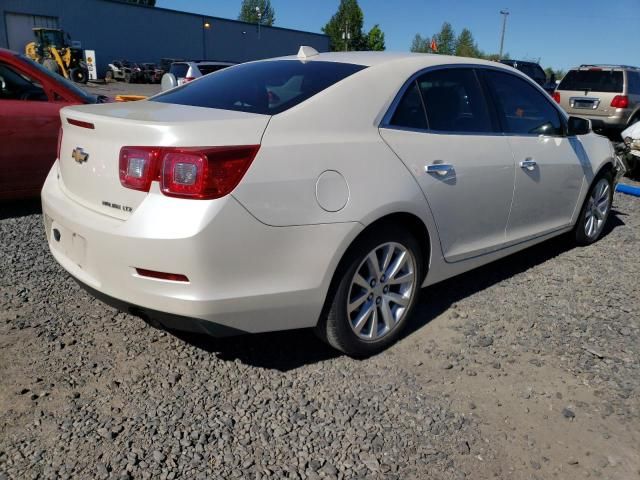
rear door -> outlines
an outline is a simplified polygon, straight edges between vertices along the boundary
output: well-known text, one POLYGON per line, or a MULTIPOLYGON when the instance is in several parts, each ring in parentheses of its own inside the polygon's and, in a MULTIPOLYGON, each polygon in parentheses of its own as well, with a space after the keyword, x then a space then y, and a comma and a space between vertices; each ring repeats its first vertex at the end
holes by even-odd
POLYGON ((569 225, 583 184, 584 171, 589 165, 586 155, 578 139, 565 137, 565 121, 557 108, 548 97, 528 81, 508 72, 487 69, 482 72, 491 92, 504 131, 511 147, 516 164, 514 197, 507 229, 507 240, 511 242, 525 240, 569 225))
POLYGON ((414 175, 426 197, 437 226, 442 249, 446 260, 453 262, 498 249, 505 241, 505 232, 513 194, 514 178, 514 161, 508 141, 499 131, 497 122, 488 108, 484 93, 473 69, 453 67, 428 71, 410 83, 394 111, 389 113, 380 130, 381 136, 414 175))
POLYGON ((600 116, 605 117, 616 114, 616 108, 611 106, 611 102, 618 95, 622 95, 624 80, 623 71, 596 67, 570 70, 562 80, 557 89, 560 96, 560 103, 567 113, 578 116, 600 116))

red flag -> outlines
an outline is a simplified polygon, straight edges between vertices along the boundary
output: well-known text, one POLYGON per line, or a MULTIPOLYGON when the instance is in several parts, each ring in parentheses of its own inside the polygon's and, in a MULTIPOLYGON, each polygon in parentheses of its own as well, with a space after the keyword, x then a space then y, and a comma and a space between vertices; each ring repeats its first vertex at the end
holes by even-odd
POLYGON ((432 52, 437 52, 438 50, 436 41, 434 36, 431 42, 430 47, 432 52))

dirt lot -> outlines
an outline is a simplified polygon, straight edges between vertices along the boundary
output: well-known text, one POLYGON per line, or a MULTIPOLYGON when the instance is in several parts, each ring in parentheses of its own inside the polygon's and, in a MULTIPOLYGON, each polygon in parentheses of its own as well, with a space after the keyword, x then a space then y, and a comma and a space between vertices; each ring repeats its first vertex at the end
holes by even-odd
POLYGON ((48 253, 37 203, 0 208, 0 478, 118 478, 465 479, 640 479, 640 200, 618 193, 605 237, 592 247, 574 248, 563 238, 552 240, 504 260, 424 290, 412 328, 398 344, 376 357, 359 361, 335 354, 306 331, 247 336, 221 340, 157 331, 139 319, 113 310, 90 297, 65 274, 48 253))

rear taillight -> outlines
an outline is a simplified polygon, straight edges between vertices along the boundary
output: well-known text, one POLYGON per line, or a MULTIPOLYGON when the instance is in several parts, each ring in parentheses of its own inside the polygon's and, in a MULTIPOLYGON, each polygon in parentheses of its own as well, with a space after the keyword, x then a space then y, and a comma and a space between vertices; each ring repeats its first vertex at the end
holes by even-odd
POLYGON ((57 159, 60 159, 61 150, 61 146, 63 131, 61 126, 59 129, 57 141, 57 159))
POLYGON ((616 95, 611 102, 610 106, 616 108, 628 108, 629 104, 629 101, 628 96, 624 95, 616 95))
POLYGON ((560 94, 559 92, 554 92, 553 95, 552 94, 554 100, 559 104, 560 104, 561 99, 560 94))
POLYGON ((249 146, 201 147, 122 147, 120 154, 120 178, 122 186, 148 192, 152 181, 159 180, 162 193, 172 197, 198 199, 213 199, 222 197, 230 193, 238 184, 251 164, 259 148, 259 144, 249 146))
POLYGON ((158 148, 148 147, 123 147, 120 152, 119 165, 119 176, 122 185, 128 188, 144 191, 149 191, 150 187, 152 181, 157 179, 158 175, 158 158, 160 151, 158 148))

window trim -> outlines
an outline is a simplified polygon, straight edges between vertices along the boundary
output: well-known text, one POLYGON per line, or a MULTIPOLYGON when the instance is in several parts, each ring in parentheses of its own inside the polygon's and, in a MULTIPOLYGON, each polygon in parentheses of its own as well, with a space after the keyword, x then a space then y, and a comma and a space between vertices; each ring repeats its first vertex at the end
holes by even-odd
MULTIPOLYGON (((444 64, 422 68, 410 76, 403 84, 392 101, 378 126, 380 128, 395 130, 444 135, 502 136, 540 137, 557 138, 567 138, 567 123, 568 115, 557 105, 540 85, 521 72, 515 73, 501 67, 470 63, 459 64, 444 64), (446 131, 397 126, 390 123, 404 95, 412 83, 416 82, 419 77, 430 72, 445 69, 453 69, 456 68, 464 68, 473 70, 488 109, 488 112, 492 122, 496 122, 499 131, 485 132, 446 131), (487 70, 495 70, 519 78, 530 84, 548 98, 544 98, 558 113, 563 124, 563 135, 548 135, 516 133, 506 132, 500 118, 499 111, 489 87, 483 75, 478 73, 487 70)), ((428 126, 428 117, 423 100, 423 107, 428 126)), ((422 93, 418 89, 422 100, 422 93)))

